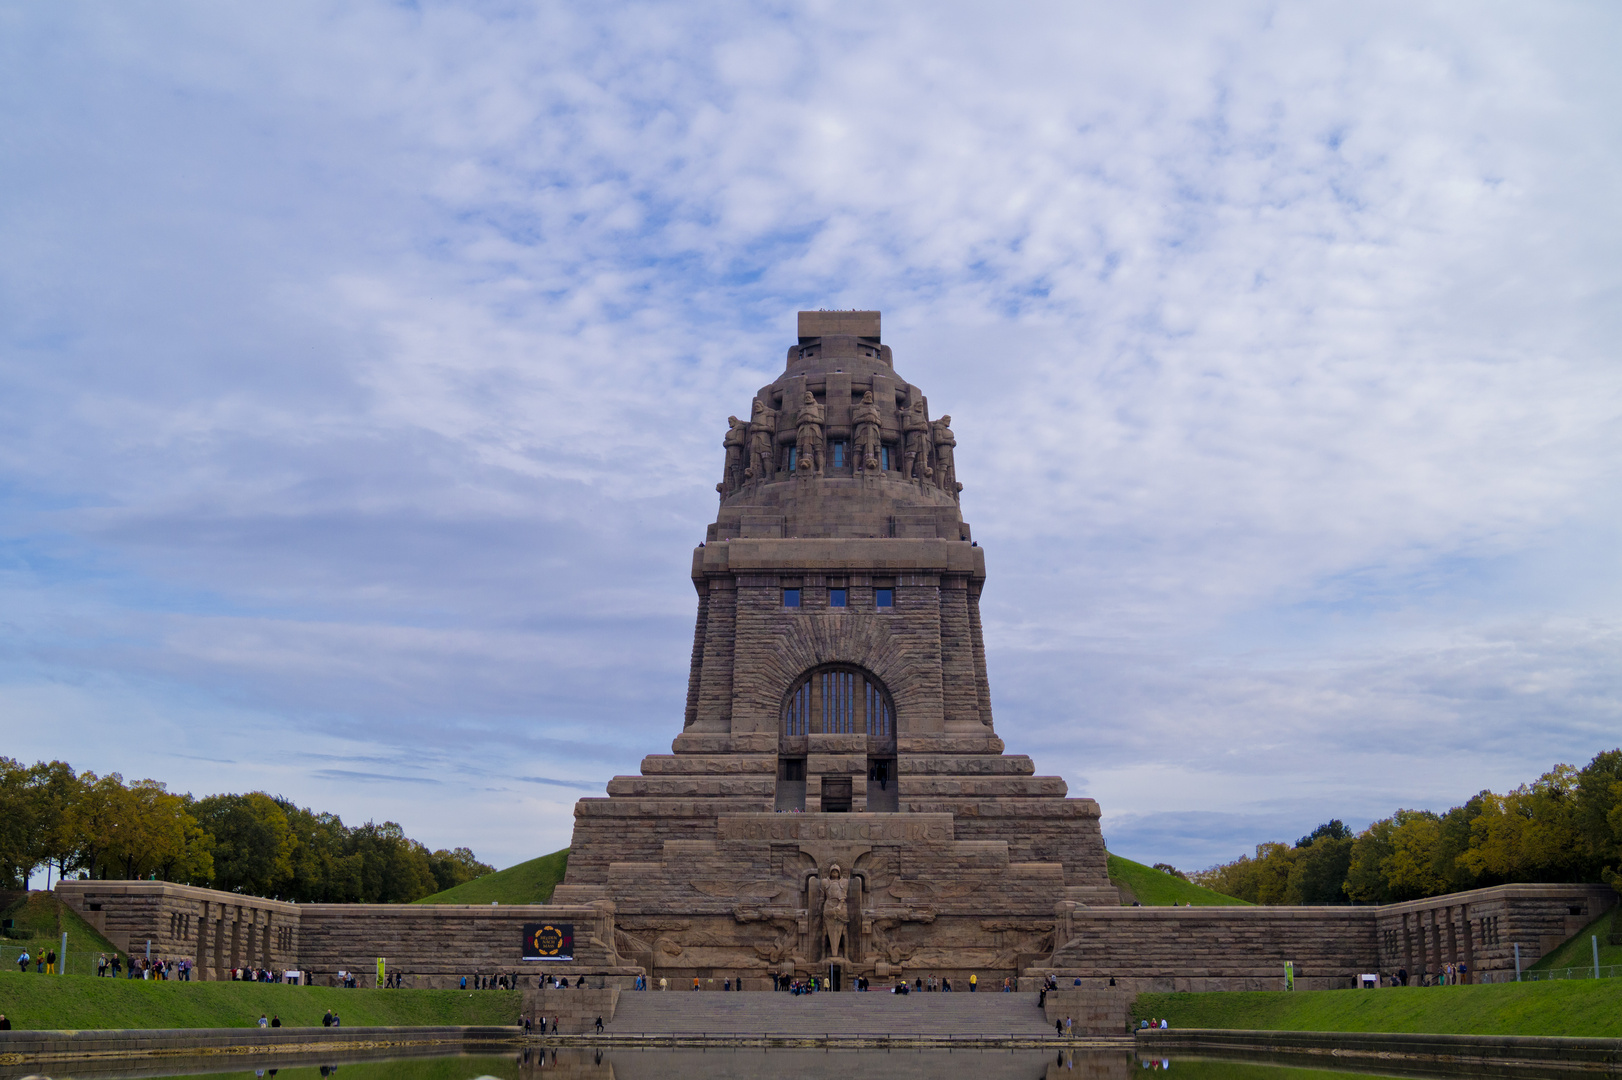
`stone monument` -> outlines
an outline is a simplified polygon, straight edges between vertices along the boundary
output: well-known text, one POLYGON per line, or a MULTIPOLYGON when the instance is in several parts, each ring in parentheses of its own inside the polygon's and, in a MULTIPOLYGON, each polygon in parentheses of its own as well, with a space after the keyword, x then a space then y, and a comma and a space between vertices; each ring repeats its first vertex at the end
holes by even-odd
POLYGON ((1017 974, 1053 953, 1057 910, 1120 903, 1108 881, 1095 801, 1069 798, 1062 778, 1036 776, 1030 757, 1006 754, 994 730, 979 611, 986 563, 960 512, 950 417, 931 421, 925 393, 896 373, 876 312, 802 312, 783 375, 755 395, 748 424, 729 418, 718 515, 692 559, 698 609, 685 718, 670 754, 647 757, 638 776, 614 778, 605 798, 580 799, 567 872, 554 903, 613 902, 618 954, 656 978, 808 976, 888 978, 909 972, 988 979, 1017 974))

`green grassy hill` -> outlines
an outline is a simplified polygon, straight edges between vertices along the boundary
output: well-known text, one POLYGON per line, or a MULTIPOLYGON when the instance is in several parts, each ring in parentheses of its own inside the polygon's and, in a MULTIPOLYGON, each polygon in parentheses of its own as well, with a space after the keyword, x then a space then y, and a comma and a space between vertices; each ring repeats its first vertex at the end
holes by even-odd
POLYGON ((549 902, 555 887, 563 878, 569 852, 567 848, 475 879, 414 902, 421 904, 472 904, 487 905, 493 902, 504 904, 536 904, 549 902))
POLYGON ((1173 1028, 1217 1028, 1259 1030, 1622 1037, 1622 978, 1465 986, 1391 988, 1305 992, 1226 992, 1140 995, 1132 1007, 1135 1019, 1166 1017, 1173 1028))
POLYGON ((319 1026, 324 1011, 332 1008, 347 1026, 403 1026, 517 1024, 522 996, 517 991, 401 990, 362 990, 228 982, 161 982, 76 976, 56 977, 18 973, 14 968, 0 972, 0 1009, 18 1029, 210 1028, 255 1026, 259 1015, 279 1015, 285 1026, 319 1026))
POLYGON ((1609 945, 1610 936, 1618 908, 1614 907, 1609 911, 1592 922, 1558 948, 1531 966, 1531 970, 1563 969, 1568 968, 1591 969, 1593 961, 1591 936, 1598 935, 1601 965, 1622 965, 1622 945, 1609 945))
POLYGON ((65 931, 68 935, 67 971, 71 974, 93 975, 98 954, 115 952, 114 947, 76 913, 50 892, 7 893, 9 903, 0 904, 0 919, 11 920, 14 924, 0 940, 0 970, 16 973, 15 960, 23 949, 36 958, 45 951, 60 949, 60 935, 65 931))
POLYGON ((1246 905, 1246 902, 1193 884, 1175 876, 1112 854, 1108 854, 1108 873, 1111 883, 1123 888, 1123 903, 1130 904, 1133 899, 1145 906, 1198 905, 1230 906, 1235 905, 1246 905))

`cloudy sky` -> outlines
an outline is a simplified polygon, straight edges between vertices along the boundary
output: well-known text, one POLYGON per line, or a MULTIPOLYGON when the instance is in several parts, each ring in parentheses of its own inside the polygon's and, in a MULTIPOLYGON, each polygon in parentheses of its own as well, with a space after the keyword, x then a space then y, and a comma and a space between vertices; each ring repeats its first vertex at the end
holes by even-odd
POLYGON ((61 4, 0 0, 0 754, 158 779, 196 793, 261 789, 508 864, 567 845, 573 803, 678 733, 695 601, 686 568, 714 508, 725 419, 779 372, 798 308, 879 307, 899 371, 954 417, 964 509, 987 553, 986 634, 998 729, 1011 747, 1100 801, 1112 850, 1196 869, 1339 816, 1358 826, 1402 806, 1443 807, 1622 743, 1622 65, 1622 7, 1601 3, 686 4, 201 2, 61 4))

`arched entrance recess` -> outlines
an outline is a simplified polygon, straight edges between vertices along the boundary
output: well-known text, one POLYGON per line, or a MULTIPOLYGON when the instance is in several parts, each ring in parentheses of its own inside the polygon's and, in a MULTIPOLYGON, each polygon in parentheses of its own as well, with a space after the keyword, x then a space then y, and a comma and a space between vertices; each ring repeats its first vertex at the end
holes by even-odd
POLYGON ((896 811, 896 725, 893 699, 881 681, 872 673, 850 664, 827 664, 801 674, 785 695, 780 712, 778 781, 776 806, 780 811, 805 809, 806 767, 812 735, 866 735, 867 759, 866 777, 842 774, 821 776, 823 810, 834 812, 851 810, 853 785, 864 784, 869 812, 896 811))

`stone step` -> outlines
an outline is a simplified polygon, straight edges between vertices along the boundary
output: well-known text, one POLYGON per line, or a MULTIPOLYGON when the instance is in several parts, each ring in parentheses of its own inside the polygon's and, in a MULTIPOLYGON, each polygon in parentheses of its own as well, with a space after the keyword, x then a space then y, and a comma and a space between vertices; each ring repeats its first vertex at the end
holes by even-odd
POLYGON ((708 993, 643 991, 622 993, 609 1030, 616 1033, 815 1034, 827 1033, 954 1034, 1010 1034, 1037 1036, 1054 1034, 1051 1022, 1043 1016, 1035 993, 915 993, 903 996, 883 991, 805 994, 797 996, 783 992, 708 993))

